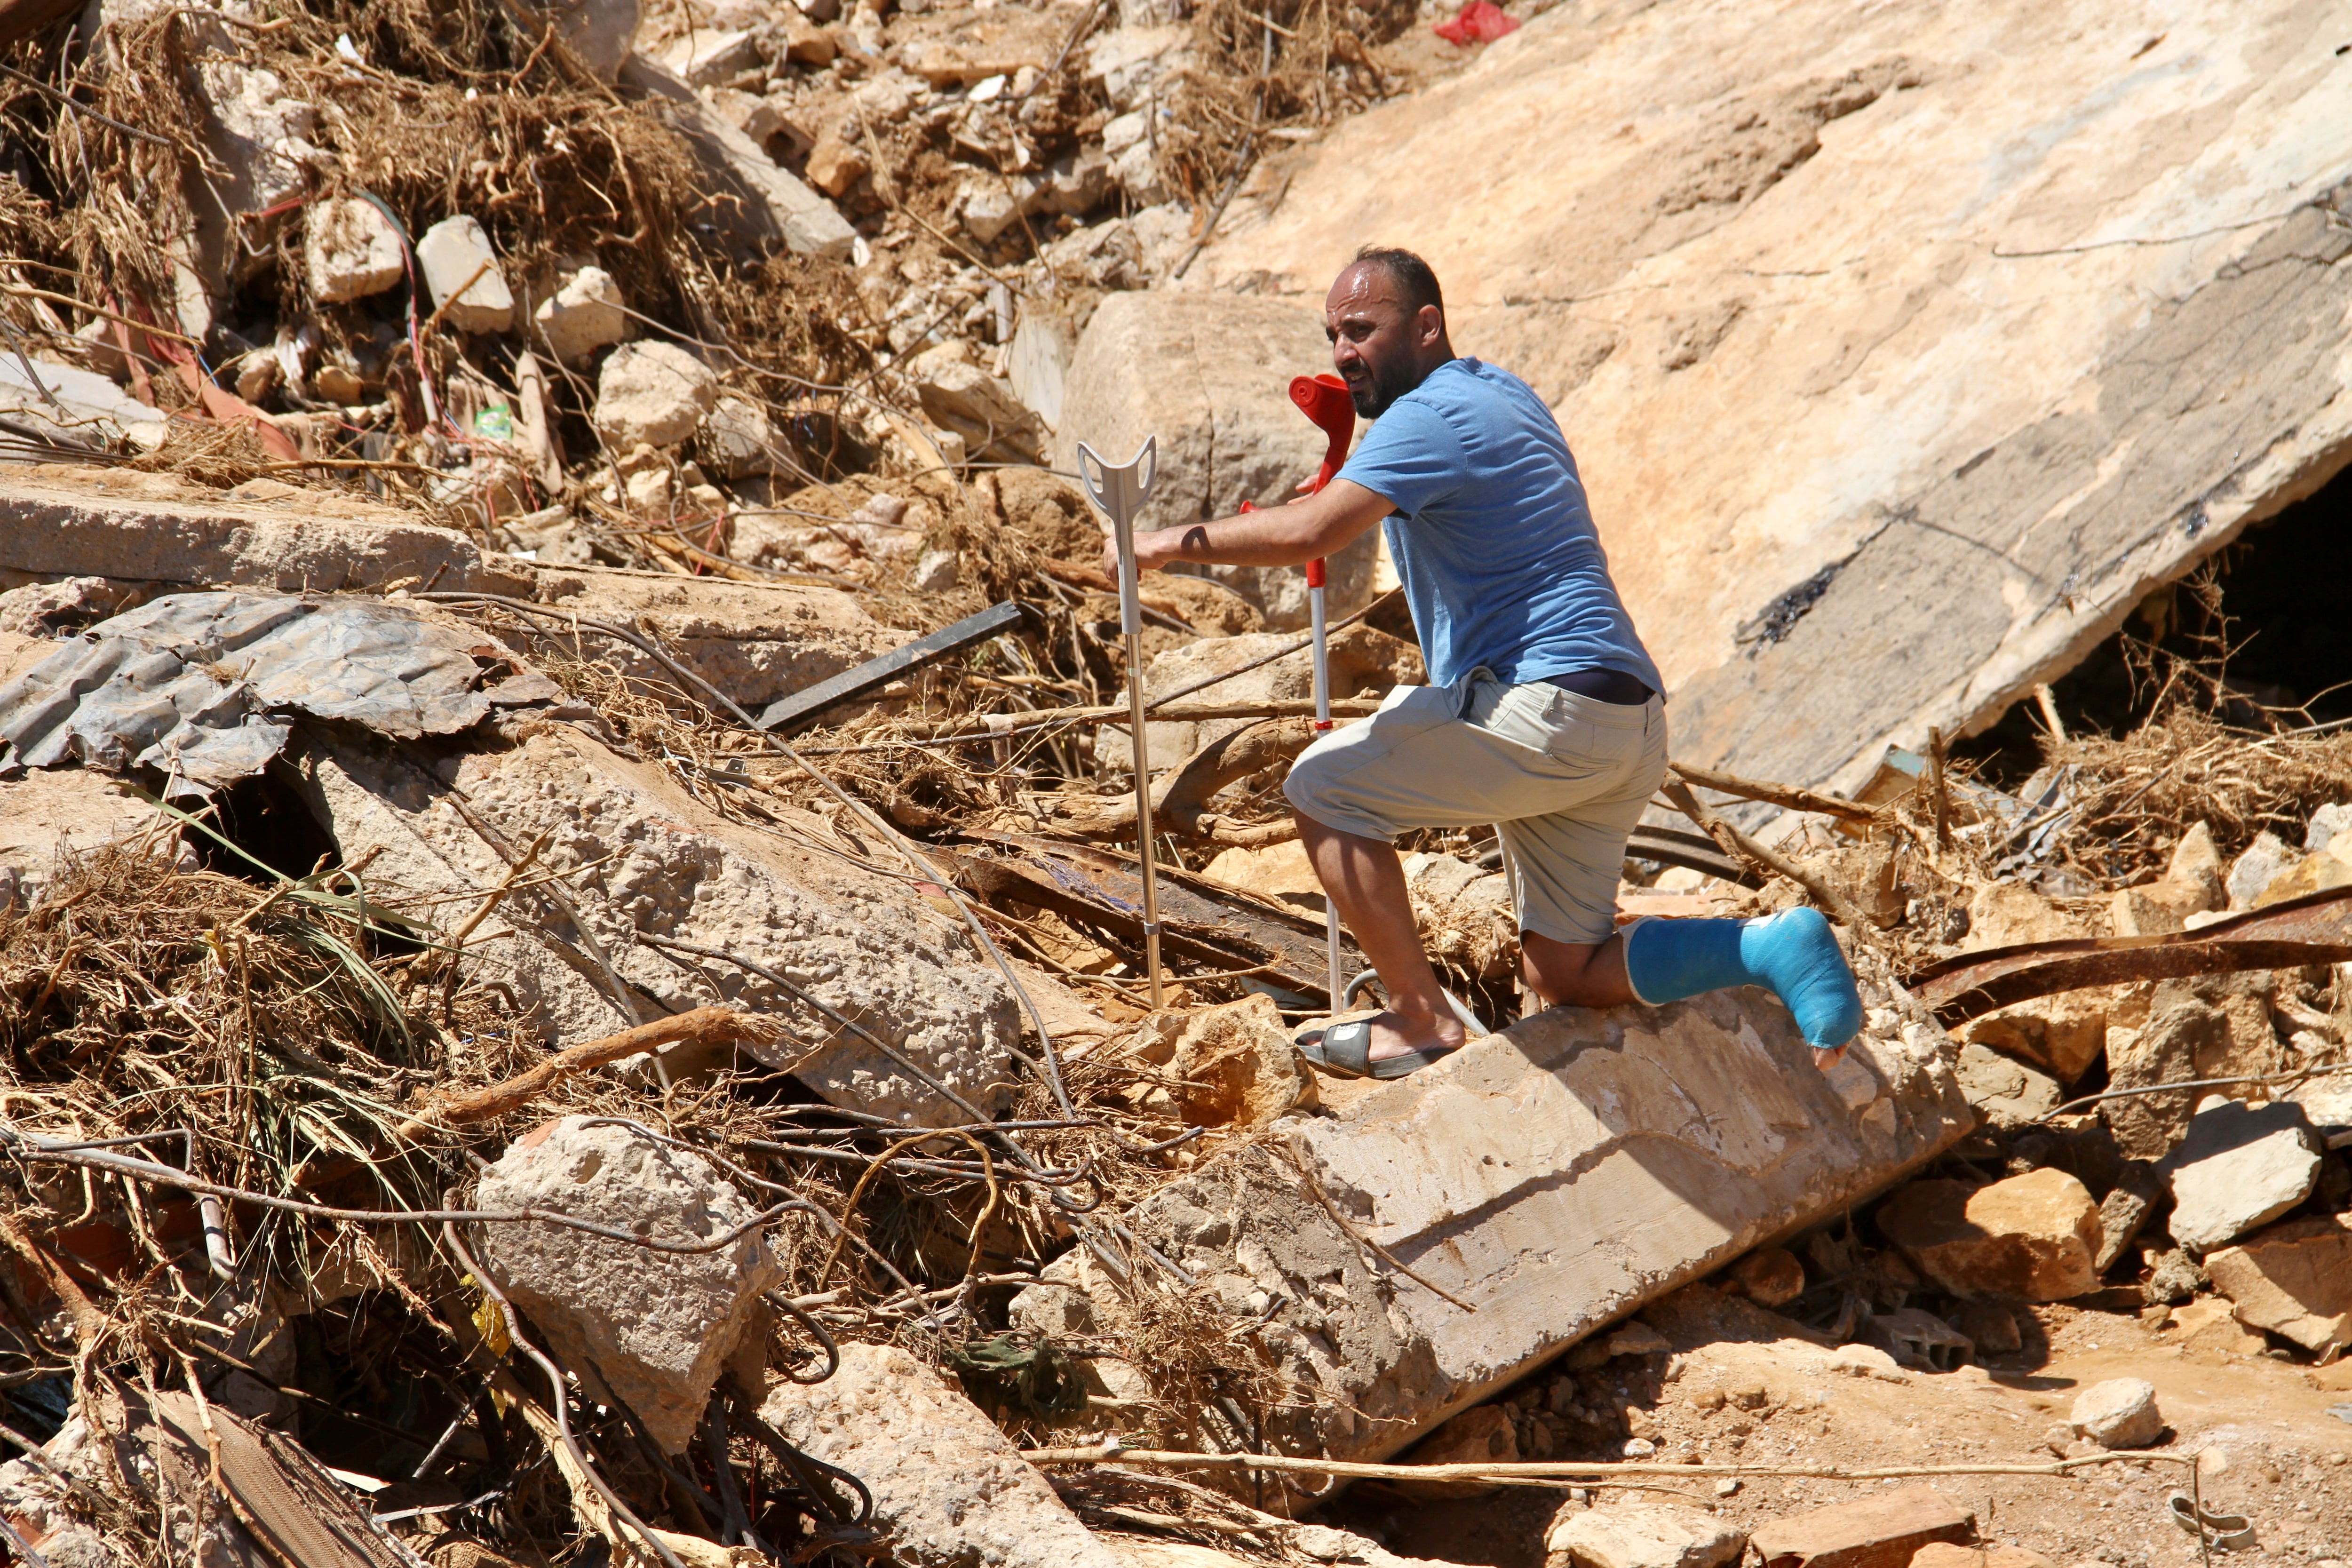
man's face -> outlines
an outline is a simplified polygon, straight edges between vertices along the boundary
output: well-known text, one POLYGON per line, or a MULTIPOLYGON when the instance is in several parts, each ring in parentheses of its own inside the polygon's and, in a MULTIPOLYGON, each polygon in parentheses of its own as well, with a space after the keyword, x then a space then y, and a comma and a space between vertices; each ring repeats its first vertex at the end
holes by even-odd
POLYGON ((1326 300, 1327 333, 1332 342, 1334 366, 1348 386, 1359 416, 1375 419, 1424 378, 1425 339, 1439 326, 1434 307, 1410 312, 1386 269, 1371 263, 1357 263, 1341 271, 1326 300))

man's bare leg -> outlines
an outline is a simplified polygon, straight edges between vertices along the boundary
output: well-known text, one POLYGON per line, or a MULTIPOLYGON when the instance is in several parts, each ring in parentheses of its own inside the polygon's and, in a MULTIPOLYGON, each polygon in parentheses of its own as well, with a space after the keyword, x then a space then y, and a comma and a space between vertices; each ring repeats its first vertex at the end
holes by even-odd
POLYGON ((1400 858, 1390 843, 1330 828, 1300 813, 1294 814, 1303 842, 1322 887, 1384 984, 1391 1005, 1373 1019, 1369 1057, 1376 1060, 1442 1046, 1457 1048, 1466 1041, 1466 1029, 1452 1011, 1421 943, 1400 858))
POLYGON ((1569 943, 1531 931, 1521 932, 1520 977, 1546 1006, 1567 1005, 1601 1008, 1621 1005, 1635 999, 1627 977, 1622 937, 1615 934, 1597 944, 1569 943))

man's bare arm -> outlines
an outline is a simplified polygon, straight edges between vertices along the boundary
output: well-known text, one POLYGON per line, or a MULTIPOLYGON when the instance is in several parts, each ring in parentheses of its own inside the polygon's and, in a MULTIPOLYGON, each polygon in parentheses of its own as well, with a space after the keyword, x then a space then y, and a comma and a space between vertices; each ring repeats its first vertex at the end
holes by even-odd
MULTIPOLYGON (((1214 521, 1135 534, 1139 570, 1151 570, 1179 563, 1270 566, 1296 565, 1336 552, 1374 526, 1394 509, 1390 501, 1353 481, 1334 479, 1321 492, 1279 507, 1214 521)), ((1104 570, 1114 576, 1118 570, 1114 543, 1105 542, 1104 570)))

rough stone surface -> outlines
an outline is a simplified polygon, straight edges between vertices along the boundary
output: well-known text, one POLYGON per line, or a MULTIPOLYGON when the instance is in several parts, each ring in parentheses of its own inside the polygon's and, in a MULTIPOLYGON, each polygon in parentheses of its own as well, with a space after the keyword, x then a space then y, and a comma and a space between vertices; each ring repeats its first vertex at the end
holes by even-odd
POLYGON ((695 88, 717 86, 751 68, 763 64, 758 40, 749 30, 690 28, 664 47, 657 58, 666 68, 695 88))
POLYGON ((2293 1220, 2251 1237, 2239 1245, 2209 1253, 2203 1264, 2217 1290, 2231 1299, 2238 1321, 2252 1328, 2276 1333, 2317 1354, 2352 1342, 2352 1216, 2339 1215, 2293 1220))
MULTIPOLYGON (((484 922, 482 961, 515 994, 517 1022, 556 1044, 578 1043, 630 1025, 596 952, 630 993, 651 999, 647 1016, 719 1003, 773 1016, 797 1038, 820 1048, 758 1046, 753 1054, 795 1073, 831 1101, 904 1121, 940 1125, 971 1117, 856 1034, 771 981, 719 961, 665 955, 647 937, 730 952, 782 975, 927 1070, 984 1113, 1003 1106, 1022 1019, 1009 985, 956 918, 929 907, 898 883, 863 872, 810 846, 836 841, 823 820, 771 805, 790 832, 726 821, 683 792, 659 768, 618 757, 576 727, 541 721, 495 743, 446 755, 434 772, 394 750, 299 729, 290 755, 311 807, 350 858, 381 848, 372 872, 387 892, 446 896, 498 883, 507 866, 455 806, 453 790, 464 790, 469 811, 517 850, 548 833, 541 864, 580 872, 564 882, 572 912, 529 900, 511 927, 501 913, 484 922)), ((432 904, 436 920, 462 921, 467 900, 432 904)))
POLYGON ((418 523, 411 513, 339 496, 307 494, 300 510, 226 500, 211 491, 190 496, 167 478, 112 470, 96 477, 51 472, 37 479, 0 477, 0 574, 17 574, 13 580, 89 575, 124 582, 323 592, 380 591, 435 579, 438 588, 529 597, 535 580, 526 564, 487 552, 458 532, 418 523))
POLYGON ((1254 1129, 1316 1101, 1314 1078, 1301 1064, 1272 997, 1255 994, 1239 1002, 1192 1012, 1155 1014, 1140 1023, 1126 1054, 1134 1061, 1161 1068, 1170 1082, 1171 1108, 1190 1125, 1254 1129))
POLYGON ((714 468, 730 479, 778 471, 780 456, 787 455, 761 405, 748 399, 722 392, 703 424, 698 444, 705 467, 714 468))
MULTIPOLYGON (((53 639, 84 628, 127 607, 134 594, 127 585, 112 584, 101 577, 85 576, 29 584, 0 593, 0 639, 53 639)), ((13 642, 0 640, 0 647, 12 658, 16 650, 13 642)))
POLYGON ((305 268, 310 294, 320 303, 341 303, 388 290, 401 283, 406 270, 399 234, 373 204, 357 199, 334 199, 315 204, 308 210, 304 246, 305 268))
POLYGON ((969 363, 969 349, 959 340, 916 355, 908 368, 926 416, 941 428, 962 436, 972 457, 1032 461, 1043 455, 1044 429, 1039 420, 1021 402, 1009 384, 969 363))
POLYGON ((761 1417, 803 1453, 855 1475, 873 1495, 876 1523, 903 1559, 919 1568, 1118 1568, 1116 1561, 1062 1503, 1042 1473, 1024 1460, 1006 1436, 943 1377, 893 1346, 843 1344, 841 1366, 831 1379, 813 1386, 780 1384, 761 1407, 761 1417))
MULTIPOLYGON (((1890 1002, 1849 1053, 1877 1092, 1856 1106, 1819 1074, 1787 1014, 1758 992, 1720 992, 1660 1009, 1547 1010, 1400 1082, 1324 1087, 1329 1114, 1275 1124, 1354 1228, 1477 1310, 1468 1314, 1374 1260, 1305 1192, 1289 1164, 1260 1148, 1215 1156, 1138 1205, 1127 1223, 1196 1278, 1234 1316, 1255 1317, 1274 1296, 1284 1301, 1263 1333, 1285 1371, 1328 1399, 1277 1420, 1269 1434, 1286 1450, 1370 1458, 1395 1452, 1546 1358, 1640 1305, 1738 1258, 1764 1239, 1868 1197, 1974 1124, 1927 1020, 1900 1024, 1890 1002)), ((1021 1298, 1020 1310, 1077 1310, 1092 1271, 1078 1249, 1021 1298)))
POLYGON ((630 330, 625 298, 617 283, 601 268, 586 267, 566 279, 552 295, 540 302, 533 312, 533 322, 548 347, 566 364, 576 364, 598 349, 625 341, 630 330))
POLYGON ((2279 1217, 2308 1196, 2316 1182, 2322 1156, 2300 1104, 2282 1100, 2256 1108, 2214 1097, 2200 1107, 2181 1143, 2158 1168, 2169 1182, 2176 1204, 2168 1223, 2173 1238, 2190 1252, 2201 1255, 2279 1217))
POLYGON ((104 447, 118 440, 130 439, 141 451, 151 451, 163 444, 165 419, 160 409, 138 401, 104 374, 37 356, 25 361, 13 353, 0 358, 0 413, 16 425, 68 447, 104 447))
POLYGON ((2264 830, 2230 865, 2225 883, 2230 909, 2238 910, 2251 909, 2259 900, 2271 883, 2300 858, 2273 832, 2264 830))
POLYGON ((1990 1124, 2006 1130, 2024 1126, 2053 1110, 2061 1102, 2062 1091, 2055 1079, 2012 1060, 1979 1044, 1969 1043, 1960 1048, 1956 1069, 1965 1095, 1990 1124))
POLYGON ((2352 236, 2339 217, 2352 153, 2339 46, 2298 0, 2199 0, 2164 17, 2029 0, 1964 8, 1906 0, 1858 15, 1838 0, 1724 11, 1699 0, 1632 9, 1554 8, 1486 51, 1462 73, 1351 119, 1250 182, 1183 282, 1316 302, 1353 248, 1370 236, 1407 236, 1444 281, 1455 345, 1522 374, 1563 416, 1620 584, 1674 695, 1676 755, 1758 776, 1859 786, 1892 741, 1923 750, 1928 724, 1970 733, 2116 628, 2147 595, 2341 467, 2352 407, 2340 366, 2352 336, 2352 236), (1498 158, 1496 149, 1571 147, 1580 156, 1498 158))
POLYGON ((1909 1568, 2058 1568, 2052 1560, 2039 1552, 2021 1546, 2000 1546, 1982 1549, 1933 1542, 1922 1547, 1911 1557, 1909 1568))
POLYGON ((1981 1356, 2007 1354, 2020 1350, 2022 1341, 2015 1315, 2008 1307, 1991 1301, 1963 1304, 1952 1316, 1952 1326, 1973 1344, 1981 1356))
MULTIPOLYGON (((1299 481, 1312 478, 1325 452, 1326 438, 1288 399, 1290 379, 1330 369, 1319 313, 1292 302, 1251 298, 1140 291, 1110 295, 1086 325, 1066 380, 1053 467, 1076 472, 1076 446, 1083 441, 1108 464, 1124 464, 1150 436, 1157 438, 1158 481, 1137 525, 1158 530, 1231 515, 1246 500, 1264 508, 1286 503, 1299 481), (1139 365, 1154 366, 1154 374, 1138 376, 1139 365)), ((1290 631, 1307 625, 1308 608, 1304 576, 1297 568, 1213 567, 1207 574, 1231 584, 1265 612, 1269 628, 1290 631)), ((1330 559, 1327 602, 1334 618, 1367 604, 1370 596, 1376 535, 1368 533, 1330 559)))
POLYGON ((1547 1568, 1721 1568, 1738 1562, 1747 1545, 1746 1534, 1703 1510, 1684 1505, 1643 1500, 1636 1497, 1556 1517, 1546 1537, 1547 1568))
POLYGON ((2158 1407, 2154 1385, 2137 1378, 2119 1378, 2101 1382, 2083 1391, 2071 1406, 2069 1421, 2075 1434, 2110 1449, 2147 1447, 2160 1439, 2166 1425, 2158 1407))
MULTIPOLYGON (((1402 1463, 1426 1465, 1516 1463, 1521 1458, 1514 1424, 1507 1411, 1495 1405, 1480 1405, 1455 1415, 1401 1458, 1402 1463)), ((1424 1501, 1485 1497, 1500 1489, 1498 1483, 1480 1480, 1406 1480, 1390 1483, 1409 1497, 1424 1501)))
POLYGON ((623 63, 630 57, 640 21, 640 0, 560 0, 548 12, 557 20, 560 38, 592 73, 606 83, 616 81, 623 63))
POLYGON ((514 300, 488 237, 478 221, 468 215, 456 215, 436 223, 416 240, 416 258, 430 300, 446 325, 462 333, 505 332, 513 323, 514 300))
POLYGON ((1974 1534, 1973 1517, 1929 1486, 1912 1486, 1769 1522, 1753 1532, 1750 1542, 1767 1568, 1906 1568, 1917 1550, 1934 1542, 1965 1545, 1974 1534))
POLYGON ((605 359, 600 372, 593 421, 610 444, 624 454, 641 443, 656 447, 675 446, 687 440, 716 405, 719 382, 709 368, 685 350, 666 342, 646 342, 624 344, 605 359))
POLYGON ((1741 1259, 1728 1271, 1730 1279, 1749 1300, 1765 1308, 1777 1308, 1795 1300, 1805 1289, 1805 1276, 1801 1263, 1786 1247, 1773 1247, 1759 1249, 1741 1259))
POLYGON ((645 93, 646 101, 684 135, 701 161, 719 195, 731 199, 714 201, 706 210, 725 226, 734 243, 755 251, 781 244, 791 251, 832 259, 846 259, 857 237, 832 203, 772 162, 760 146, 703 101, 693 88, 657 64, 634 55, 622 63, 618 75, 623 85, 645 93))
MULTIPOLYGON (((90 769, 32 769, 13 779, 0 779, 0 913, 35 901, 68 856, 83 854, 154 826, 158 816, 153 806, 121 793, 112 778, 90 769)), ((175 830, 160 835, 155 852, 167 861, 178 852, 179 838, 175 830)), ((15 673, 0 659, 0 686, 15 673)))
MULTIPOLYGON (((546 1337, 557 1360, 576 1371, 591 1371, 637 1415, 664 1452, 677 1453, 693 1438, 718 1378, 744 1332, 763 1311, 759 1294, 785 1277, 756 1229, 718 1251, 667 1254, 541 1221, 478 1226, 475 1255, 496 1283, 546 1337)), ((665 1241, 707 1241, 745 1224, 761 1211, 698 1153, 657 1142, 635 1130, 570 1115, 519 1139, 478 1180, 476 1199, 483 1208, 543 1207, 665 1241)))
POLYGON ((1955 1181, 1937 1179, 1915 1183, 1896 1194, 1876 1214, 1881 1231, 1926 1277, 1948 1293, 1966 1299, 2013 1299, 2032 1301, 2057 1301, 2094 1289, 2098 1282, 2093 1267, 2101 1238, 2098 1206, 2081 1182, 2061 1171, 2046 1168, 1972 1190, 1955 1181))
MULTIPOLYGON (((2219 1010, 2203 1001, 2189 997, 2162 1008, 2137 1030, 2113 1030, 2108 1047, 2110 1088, 2121 1089, 2188 1080, 2198 1077, 2198 1058, 2226 1052, 2230 1037, 2228 1022, 2219 1010)), ((2124 1153, 2137 1159, 2158 1160, 2168 1154, 2189 1128, 2195 1091, 2186 1090, 2105 1101, 2098 1109, 2124 1153)))

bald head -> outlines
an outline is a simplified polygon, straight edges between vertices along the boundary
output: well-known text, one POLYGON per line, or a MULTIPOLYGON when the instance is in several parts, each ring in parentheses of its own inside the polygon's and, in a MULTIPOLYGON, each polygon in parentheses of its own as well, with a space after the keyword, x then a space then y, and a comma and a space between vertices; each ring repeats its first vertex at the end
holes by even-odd
POLYGON ((1359 415, 1375 418, 1454 355, 1447 335, 1442 298, 1436 279, 1425 262, 1409 251, 1367 247, 1335 279, 1326 299, 1326 332, 1333 344, 1333 365, 1347 384, 1359 415))

